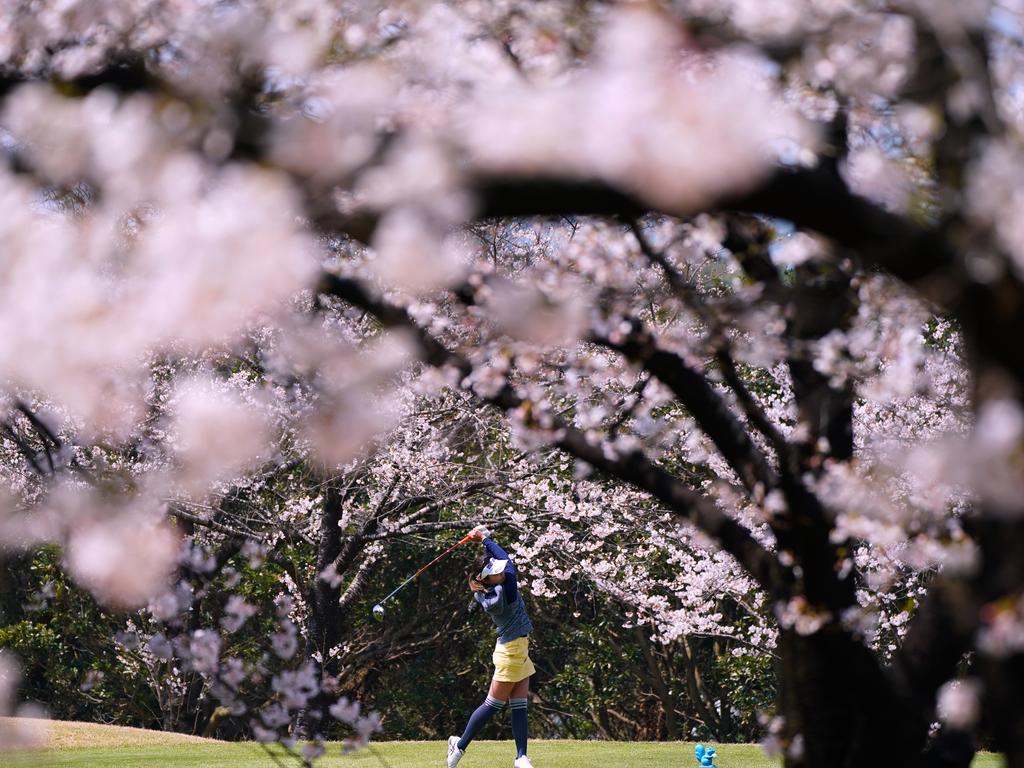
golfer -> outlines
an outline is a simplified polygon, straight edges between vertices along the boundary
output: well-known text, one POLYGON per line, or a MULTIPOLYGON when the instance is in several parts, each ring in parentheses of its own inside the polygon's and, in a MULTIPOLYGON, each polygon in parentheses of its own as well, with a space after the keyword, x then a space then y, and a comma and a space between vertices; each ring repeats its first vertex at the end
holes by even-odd
POLYGON ((447 767, 455 768, 470 743, 483 726, 508 703, 511 709, 511 722, 517 753, 513 768, 533 768, 527 754, 527 702, 530 676, 536 671, 528 653, 528 635, 533 628, 518 590, 516 568, 506 552, 490 538, 489 531, 479 526, 470 532, 473 540, 482 542, 486 550, 469 577, 469 585, 475 599, 495 624, 498 636, 492 659, 496 668, 485 701, 473 712, 461 737, 451 736, 448 741, 447 767))

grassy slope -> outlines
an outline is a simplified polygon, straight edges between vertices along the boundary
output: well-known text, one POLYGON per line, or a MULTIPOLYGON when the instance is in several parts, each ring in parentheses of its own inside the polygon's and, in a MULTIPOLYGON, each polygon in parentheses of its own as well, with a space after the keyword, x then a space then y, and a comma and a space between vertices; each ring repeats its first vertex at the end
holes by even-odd
MULTIPOLYGON (((79 723, 49 723, 52 748, 47 752, 13 758, 9 755, 0 755, 0 764, 22 768, 272 768, 277 764, 256 744, 231 744, 173 734, 79 723)), ((537 768, 591 768, 596 765, 616 768, 696 768, 692 743, 634 743, 554 741, 533 741, 529 750, 537 768)), ((445 746, 442 742, 381 742, 371 750, 348 756, 339 755, 337 745, 331 745, 328 756, 317 764, 328 768, 439 768, 444 764, 445 746)), ((515 750, 510 742, 475 742, 460 764, 460 768, 510 768, 515 750)), ((777 768, 777 761, 767 759, 756 745, 717 745, 720 768, 777 768)), ((975 768, 995 768, 1002 765, 1001 759, 992 755, 982 755, 974 763, 975 768)))
POLYGON ((157 732, 145 729, 80 722, 55 721, 18 718, 0 718, 0 738, 14 730, 33 733, 37 739, 44 742, 53 750, 92 748, 109 748, 167 746, 186 744, 220 744, 214 740, 183 734, 157 732))

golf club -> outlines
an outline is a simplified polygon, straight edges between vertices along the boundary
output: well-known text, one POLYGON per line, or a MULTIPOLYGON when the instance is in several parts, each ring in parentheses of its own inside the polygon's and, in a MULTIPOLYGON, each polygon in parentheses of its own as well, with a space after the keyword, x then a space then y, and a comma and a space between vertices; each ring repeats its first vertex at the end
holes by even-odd
POLYGON ((460 546, 472 540, 472 533, 461 539, 452 546, 416 571, 415 573, 404 581, 383 599, 373 606, 372 611, 374 618, 378 621, 383 621, 385 616, 385 611, 383 604, 393 597, 399 591, 433 565, 445 557, 460 546))

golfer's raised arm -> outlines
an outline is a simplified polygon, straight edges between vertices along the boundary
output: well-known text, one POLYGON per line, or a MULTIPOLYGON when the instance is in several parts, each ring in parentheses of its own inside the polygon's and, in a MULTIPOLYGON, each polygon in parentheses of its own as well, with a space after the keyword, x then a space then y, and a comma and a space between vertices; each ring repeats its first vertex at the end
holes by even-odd
POLYGON ((489 536, 487 536, 481 541, 493 559, 500 560, 507 560, 509 565, 514 569, 514 565, 508 553, 489 536))
POLYGON ((508 602, 514 602, 518 596, 517 575, 516 566, 506 551, 491 538, 488 536, 483 539, 483 544, 492 558, 499 560, 506 560, 507 562, 504 573, 506 578, 503 583, 505 595, 508 602))

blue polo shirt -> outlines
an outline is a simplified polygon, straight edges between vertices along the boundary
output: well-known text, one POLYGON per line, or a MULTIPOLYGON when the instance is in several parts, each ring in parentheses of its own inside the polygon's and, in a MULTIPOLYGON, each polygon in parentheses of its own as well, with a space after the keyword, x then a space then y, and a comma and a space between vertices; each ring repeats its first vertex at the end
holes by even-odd
POLYGON ((492 558, 507 561, 504 572, 505 582, 492 586, 486 593, 474 592, 473 596, 496 625, 498 634, 498 642, 503 643, 528 635, 532 631, 533 626, 526 612, 525 605, 518 589, 516 568, 508 554, 490 538, 485 538, 482 542, 492 558))

